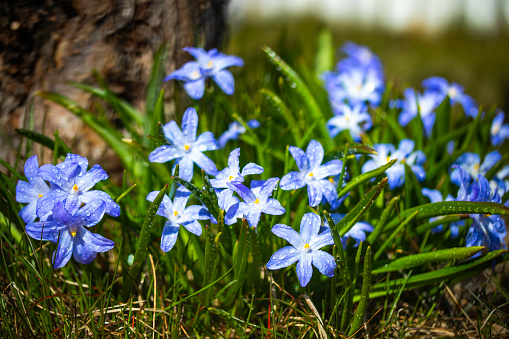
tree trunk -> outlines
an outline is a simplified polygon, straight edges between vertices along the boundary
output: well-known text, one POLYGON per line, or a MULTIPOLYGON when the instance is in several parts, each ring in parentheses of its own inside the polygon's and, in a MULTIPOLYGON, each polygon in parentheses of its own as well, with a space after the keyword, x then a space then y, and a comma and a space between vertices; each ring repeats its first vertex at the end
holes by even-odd
MULTIPOLYGON (((33 96, 36 91, 54 91, 69 97, 85 107, 90 106, 91 96, 64 83, 70 81, 95 84, 91 69, 97 70, 115 92, 143 111, 146 86, 150 76, 153 54, 164 41, 169 47, 165 69, 169 72, 177 68, 190 59, 189 55, 181 50, 184 46, 195 46, 201 42, 208 49, 217 46, 224 28, 224 14, 225 0, 80 0, 68 1, 46 0, 19 0, 2 2, 0 8, 0 121, 3 128, 1 139, 0 157, 13 164, 20 141, 13 128, 22 128, 27 118, 28 107, 33 98, 35 105, 35 131, 51 136, 58 128, 60 136, 72 147, 74 152, 88 157, 91 163, 101 162, 107 170, 119 163, 111 159, 113 154, 99 137, 75 116, 59 107, 33 96), (43 117, 46 113, 46 119, 43 131, 43 117)), ((48 156, 40 162, 50 163, 49 152, 45 152, 48 156)))

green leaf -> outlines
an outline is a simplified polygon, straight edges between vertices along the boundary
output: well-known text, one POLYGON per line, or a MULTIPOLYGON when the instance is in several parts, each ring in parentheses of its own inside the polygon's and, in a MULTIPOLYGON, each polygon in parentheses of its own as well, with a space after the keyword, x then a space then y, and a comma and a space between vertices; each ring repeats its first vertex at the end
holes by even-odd
POLYGON ((408 269, 424 265, 430 263, 442 262, 452 260, 461 260, 469 258, 483 249, 483 246, 478 246, 474 247, 462 247, 439 250, 431 252, 419 254, 409 255, 393 260, 389 263, 384 264, 384 266, 373 269, 373 274, 379 274, 402 270, 408 269))
MULTIPOLYGON (((206 226, 205 229, 206 244, 205 245, 205 272, 203 282, 204 287, 210 284, 214 279, 216 273, 217 255, 216 245, 214 240, 214 236, 210 228, 211 227, 206 226)), ((210 298, 212 289, 208 289, 202 296, 201 305, 209 305, 210 298)))
MULTIPOLYGON (((56 149, 55 148, 55 141, 48 137, 44 135, 34 131, 23 129, 15 129, 16 133, 21 136, 25 137, 38 143, 52 150, 56 149)), ((65 150, 60 150, 58 156, 65 156, 66 154, 65 150)))
POLYGON ((358 186, 374 178, 375 178, 383 173, 393 165, 397 162, 397 159, 392 159, 387 164, 375 169, 359 175, 354 178, 344 186, 342 190, 338 194, 338 199, 344 196, 358 186))
POLYGON ((320 31, 318 36, 317 43, 317 50, 315 62, 315 68, 316 78, 319 80, 324 72, 332 70, 334 67, 334 57, 335 51, 332 34, 330 29, 325 28, 320 31))
POLYGON ((414 211, 414 212, 404 219, 399 225, 396 229, 395 231, 391 232, 389 236, 382 244, 377 251, 374 256, 374 259, 377 260, 387 247, 391 246, 394 242, 394 238, 414 219, 419 212, 418 211, 414 211))
POLYGON ((371 249, 368 245, 364 259, 364 263, 363 280, 360 297, 359 303, 356 311, 354 315, 352 320, 352 324, 350 328, 349 335, 350 336, 354 335, 363 325, 364 317, 369 299, 369 294, 372 282, 371 259, 371 249))
POLYGON ((365 155, 377 155, 376 150, 367 145, 351 142, 353 143, 348 143, 344 145, 338 146, 329 151, 325 153, 324 158, 324 162, 327 162, 333 159, 343 160, 345 152, 345 147, 347 150, 347 155, 354 155, 358 154, 365 155))
POLYGON ((422 219, 446 215, 457 214, 481 214, 504 215, 509 215, 509 208, 501 204, 490 202, 478 202, 456 201, 446 201, 442 202, 430 203, 404 210, 400 213, 399 217, 394 219, 389 223, 384 231, 390 230, 398 224, 400 219, 406 218, 414 212, 419 211, 417 219, 422 219))
POLYGON ((396 196, 390 200, 386 207, 383 211, 381 216, 378 222, 375 226, 373 232, 368 236, 366 240, 368 244, 374 244, 378 239, 378 238, 382 231, 388 219, 391 215, 395 207, 398 200, 399 200, 399 196, 396 196))
POLYGON ((378 184, 365 194, 365 195, 353 209, 342 219, 336 225, 339 231, 339 235, 342 237, 359 221, 362 216, 369 208, 378 196, 383 190, 388 180, 387 178, 383 178, 378 184))
POLYGON ((300 128, 297 123, 298 120, 296 119, 288 108, 284 103, 280 97, 270 90, 265 88, 261 88, 260 92, 266 99, 273 112, 274 112, 282 116, 285 120, 288 126, 290 131, 293 135, 295 143, 296 143, 302 140, 302 133, 300 128))
MULTIPOLYGON (((480 257, 469 260, 458 265, 441 269, 434 271, 411 276, 406 283, 406 289, 410 289, 427 285, 451 279, 463 279, 469 276, 473 275, 489 266, 496 259, 508 251, 504 249, 490 252, 480 257)), ((370 298, 375 298, 391 294, 397 292, 400 287, 404 284, 406 278, 402 278, 390 281, 389 286, 384 282, 374 285, 370 294, 370 298)), ((354 300, 360 300, 360 295, 356 295, 354 300)))
POLYGON ((130 120, 134 121, 138 125, 143 127, 145 120, 142 114, 134 107, 126 101, 120 98, 109 89, 104 82, 101 77, 100 78, 97 73, 96 77, 99 83, 103 88, 97 88, 89 85, 73 82, 68 82, 72 86, 92 94, 110 104, 120 116, 124 116, 126 120, 130 120))
POLYGON ((327 145, 327 148, 331 148, 333 144, 332 140, 329 136, 326 126, 326 121, 318 105, 308 87, 304 83, 299 75, 268 46, 265 46, 261 48, 269 58, 269 61, 274 64, 281 73, 282 73, 290 87, 298 93, 306 106, 313 121, 319 121, 318 126, 327 145))

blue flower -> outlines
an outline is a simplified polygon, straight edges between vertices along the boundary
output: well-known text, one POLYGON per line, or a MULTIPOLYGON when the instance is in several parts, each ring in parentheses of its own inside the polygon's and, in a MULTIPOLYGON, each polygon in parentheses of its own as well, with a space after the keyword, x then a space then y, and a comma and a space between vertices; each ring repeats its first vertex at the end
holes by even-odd
MULTIPOLYGON (((485 156, 483 163, 481 163, 479 155, 475 153, 467 152, 458 157, 454 163, 461 167, 472 179, 476 179, 480 175, 485 176, 489 169, 502 159, 502 155, 497 151, 492 151, 485 156)), ((460 181, 457 175, 460 172, 454 171, 451 174, 451 181, 457 185, 460 186, 460 181)))
POLYGON ((190 54, 198 61, 192 61, 185 64, 179 69, 164 78, 164 82, 173 79, 184 81, 184 89, 191 98, 195 99, 199 99, 203 97, 205 86, 205 79, 212 78, 225 94, 231 95, 234 91, 234 79, 232 74, 226 68, 232 66, 237 66, 242 67, 244 64, 242 59, 236 56, 229 56, 219 52, 215 48, 207 52, 204 49, 191 47, 187 47, 182 49, 190 54))
POLYGON ((491 142, 493 146, 497 147, 502 145, 505 139, 509 139, 509 124, 503 124, 505 116, 504 112, 500 111, 493 120, 490 131, 491 142))
POLYGON ((343 103, 347 103, 351 105, 356 105, 363 104, 367 102, 375 106, 380 103, 382 96, 384 87, 383 80, 378 77, 375 72, 366 72, 355 68, 348 71, 342 72, 338 74, 331 72, 326 72, 323 76, 325 83, 325 87, 329 95, 329 100, 334 111, 334 107, 343 103))
POLYGON ((415 142, 409 139, 401 140, 398 150, 396 150, 393 144, 375 144, 374 147, 378 154, 376 155, 370 155, 372 159, 365 163, 362 168, 362 174, 380 167, 386 164, 393 159, 399 159, 396 163, 385 172, 387 176, 390 189, 392 189, 402 186, 405 180, 405 163, 409 165, 418 180, 421 181, 425 179, 426 174, 422 165, 426 160, 424 153, 420 150, 412 152, 414 150, 415 142))
POLYGON ((51 190, 45 193, 37 203, 37 215, 41 218, 53 210, 56 203, 60 201, 64 203, 64 207, 72 216, 80 208, 82 204, 88 204, 95 201, 103 201, 105 204, 105 213, 115 217, 120 216, 120 209, 119 205, 115 203, 107 193, 99 190, 89 190, 98 182, 108 178, 107 174, 98 163, 87 171, 88 163, 87 158, 74 154, 67 154, 65 161, 56 165, 48 164, 41 166, 38 172, 39 176, 51 183, 51 190))
MULTIPOLYGON (((189 191, 182 186, 180 186, 176 191, 173 203, 167 195, 165 195, 158 209, 157 214, 168 219, 163 229, 160 246, 162 251, 167 252, 171 250, 175 244, 177 239, 180 226, 184 227, 190 232, 199 236, 202 234, 202 229, 201 224, 196 220, 206 220, 210 218, 210 215, 207 209, 203 206, 197 205, 193 205, 186 207, 187 202, 191 194, 189 191)), ((147 195, 147 200, 152 201, 156 198, 160 191, 153 191, 147 195)))
POLYGON ((310 206, 317 206, 322 200, 323 195, 331 205, 336 204, 337 200, 337 192, 336 187, 326 178, 341 173, 342 167, 342 161, 336 159, 330 161, 325 164, 321 165, 324 155, 324 150, 321 144, 315 140, 311 140, 307 148, 305 154, 299 147, 290 146, 289 150, 296 162, 300 172, 293 171, 286 174, 281 180, 280 188, 284 190, 292 190, 301 188, 307 185, 310 206))
POLYGON ((462 105, 466 115, 472 117, 476 117, 478 113, 478 109, 475 101, 468 95, 464 94, 464 90, 462 86, 458 85, 457 83, 453 83, 449 84, 448 81, 443 78, 439 77, 431 77, 421 82, 426 91, 433 93, 437 95, 437 100, 440 104, 448 95, 452 106, 453 104, 458 103, 462 105))
POLYGON ((105 212, 106 204, 104 201, 94 201, 87 204, 78 210, 73 212, 66 209, 63 202, 58 201, 54 206, 51 216, 45 221, 32 222, 26 226, 26 231, 29 236, 37 240, 46 241, 51 241, 59 245, 53 256, 53 267, 56 269, 65 266, 73 255, 78 263, 87 264, 93 260, 99 252, 105 252, 113 248, 114 242, 98 234, 92 233, 85 228, 93 226, 101 220, 105 212))
MULTIPOLYGON (((22 208, 19 214, 25 223, 32 223, 37 217, 36 209, 37 203, 41 197, 43 197, 50 189, 42 177, 38 175, 39 166, 38 162, 37 155, 34 155, 25 162, 24 169, 24 173, 28 180, 28 182, 19 180, 16 187, 16 201, 22 203, 29 203, 23 208, 22 208)), ((46 219, 50 212, 48 213, 40 219, 46 219)))
POLYGON ((297 273, 301 286, 305 287, 310 281, 313 271, 312 264, 324 275, 328 277, 333 277, 336 266, 334 258, 328 253, 320 250, 321 247, 334 244, 330 230, 326 230, 319 234, 321 222, 320 218, 315 213, 305 213, 301 221, 300 230, 300 234, 287 225, 281 224, 275 224, 271 231, 276 235, 288 241, 293 246, 288 246, 278 250, 271 257, 266 266, 269 270, 274 270, 286 267, 298 261, 297 268, 297 273))
MULTIPOLYGON (((422 194, 430 199, 431 203, 441 202, 444 201, 440 191, 426 188, 422 188, 422 194)), ((451 231, 451 237, 456 238, 459 233, 459 227, 464 226, 465 222, 466 221, 462 220, 448 224, 451 231)), ((433 233, 441 232, 443 228, 443 225, 440 225, 432 229, 433 233)), ((453 196, 449 194, 446 198, 445 201, 453 201, 455 200, 453 196)), ((443 218, 443 216, 438 217, 430 218, 430 222, 434 222, 443 218)))
MULTIPOLYGON (((498 215, 493 215, 475 219, 474 220, 467 235, 466 244, 467 247, 476 246, 486 246, 489 252, 500 249, 506 249, 505 239, 507 232, 504 220, 498 215)), ((474 257, 481 255, 477 253, 474 257)))
POLYGON ((349 130, 351 136, 354 141, 358 142, 361 140, 361 136, 365 134, 365 131, 370 129, 372 124, 371 117, 367 111, 367 107, 364 105, 358 105, 351 107, 345 104, 342 104, 335 107, 334 111, 336 115, 327 122, 327 127, 331 138, 334 138, 337 134, 343 130, 349 130))
POLYGON ((233 181, 229 185, 230 188, 237 192, 244 201, 235 204, 230 207, 227 212, 226 217, 230 220, 243 217, 247 219, 250 227, 257 227, 262 213, 274 215, 280 215, 286 212, 285 210, 277 200, 270 197, 276 186, 279 180, 278 178, 271 178, 266 181, 251 181, 251 189, 248 188, 241 183, 233 181))
MULTIPOLYGON (((351 238, 355 240, 354 247, 358 247, 360 243, 365 241, 366 237, 366 232, 371 232, 375 229, 370 223, 361 221, 356 223, 355 223, 353 227, 341 238, 341 242, 344 249, 346 249, 348 239, 351 238)), ((334 222, 337 223, 346 216, 344 214, 336 213, 332 213, 331 216, 334 222)), ((324 223, 325 228, 330 228, 330 227, 326 219, 324 223)))
POLYGON ((399 124, 404 127, 414 118, 419 114, 423 122, 425 134, 428 138, 431 137, 432 130, 434 125, 436 116, 434 111, 437 106, 436 94, 425 92, 424 94, 416 93, 414 89, 408 87, 404 92, 405 99, 397 101, 397 104, 402 110, 399 116, 399 124))
POLYGON ((171 121, 163 126, 164 135, 172 144, 158 147, 150 153, 149 158, 151 162, 163 163, 171 160, 176 159, 174 166, 179 164, 179 175, 183 180, 190 181, 193 176, 193 168, 195 163, 209 175, 216 175, 217 169, 213 161, 203 154, 204 151, 217 150, 218 145, 212 132, 206 131, 196 138, 196 134, 198 123, 198 116, 195 108, 188 108, 185 112, 182 121, 182 131, 175 121, 171 121))
MULTIPOLYGON (((229 124, 229 128, 219 137, 218 141, 220 148, 224 148, 226 144, 229 140, 237 140, 240 135, 245 133, 246 129, 243 125, 236 121, 229 124)), ((247 122, 247 126, 252 129, 257 128, 261 125, 257 120, 253 119, 247 122)))
MULTIPOLYGON (((234 192, 230 187, 230 183, 236 182, 240 183, 244 182, 244 177, 247 175, 261 174, 264 170, 262 167, 256 164, 252 163, 247 164, 240 173, 239 161, 240 153, 240 148, 236 148, 230 154, 228 160, 228 167, 217 173, 216 178, 210 180, 212 186, 216 191, 218 198, 219 207, 223 210, 227 211, 232 204, 239 202, 232 198, 234 192)), ((235 222, 235 219, 231 222, 235 222)), ((227 224, 231 224, 228 221, 227 224)))
POLYGON ((357 69, 362 70, 365 72, 373 72, 379 79, 383 81, 384 77, 382 64, 379 58, 368 48, 364 46, 358 45, 352 42, 345 42, 341 48, 341 49, 348 57, 338 62, 336 68, 338 72, 348 71, 352 69, 357 69))

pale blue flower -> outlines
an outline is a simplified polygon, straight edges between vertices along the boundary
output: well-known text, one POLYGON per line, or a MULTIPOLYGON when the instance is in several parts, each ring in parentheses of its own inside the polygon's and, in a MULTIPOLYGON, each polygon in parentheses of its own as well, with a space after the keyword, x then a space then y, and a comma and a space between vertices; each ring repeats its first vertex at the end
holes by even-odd
POLYGON ((196 138, 196 134, 198 123, 198 116, 196 110, 191 107, 185 111, 182 121, 182 131, 175 121, 171 121, 163 126, 165 137, 173 144, 160 146, 150 153, 148 161, 162 163, 175 159, 175 165, 179 164, 179 175, 183 180, 192 181, 194 162, 209 175, 217 175, 217 168, 213 161, 202 153, 206 151, 215 150, 219 148, 212 132, 206 131, 196 138))
MULTIPOLYGON (((240 135, 246 133, 246 128, 240 123, 236 121, 230 123, 227 131, 226 131, 219 137, 218 142, 220 148, 224 148, 226 144, 229 140, 237 140, 240 135)), ((248 127, 252 129, 257 128, 261 125, 257 120, 253 119, 246 123, 248 127)))
POLYGON ((164 82, 173 79, 184 81, 184 89, 192 99, 199 99, 203 97, 205 86, 205 79, 212 78, 225 94, 231 95, 234 91, 234 79, 232 74, 225 68, 235 66, 242 67, 244 64, 242 59, 236 56, 231 56, 218 52, 216 48, 207 52, 202 48, 186 47, 182 49, 190 54, 198 61, 192 61, 185 64, 179 69, 164 78, 164 82))
POLYGON ((45 221, 32 222, 26 226, 26 231, 29 236, 37 240, 44 241, 51 241, 58 244, 57 249, 53 256, 53 268, 56 269, 64 266, 70 259, 72 255, 78 263, 89 264, 96 256, 100 252, 105 252, 113 248, 114 242, 98 234, 92 233, 85 228, 93 226, 101 220, 105 212, 106 204, 104 201, 96 200, 75 211, 70 211, 66 209, 63 202, 57 201, 53 208, 52 215, 45 221))
POLYGON ((400 125, 404 127, 419 114, 423 123, 425 134, 428 138, 431 137, 432 130, 435 122, 436 117, 434 111, 437 106, 436 94, 426 92, 423 94, 417 93, 413 88, 407 88, 404 92, 405 99, 397 101, 397 105, 402 109, 399 118, 400 125))
POLYGON ((278 178, 271 178, 266 181, 251 181, 251 189, 248 188, 241 183, 234 181, 228 184, 230 188, 237 192, 244 201, 232 205, 228 210, 226 216, 230 220, 245 217, 248 222, 250 227, 257 227, 262 213, 273 215, 280 215, 285 213, 285 209, 281 206, 280 202, 275 199, 270 197, 276 187, 279 180, 278 178))
MULTIPOLYGON (((198 236, 202 235, 202 228, 198 220, 206 220, 210 218, 210 215, 208 211, 204 206, 198 205, 193 205, 186 207, 187 202, 191 194, 189 191, 182 186, 180 186, 176 191, 173 203, 168 196, 164 195, 163 199, 158 209, 157 214, 168 219, 163 229, 160 246, 162 251, 167 252, 171 250, 175 244, 177 239, 180 226, 182 226, 192 233, 198 236)), ((152 201, 156 198, 160 191, 153 191, 147 195, 147 200, 152 201)))
POLYGON ((452 106, 453 104, 458 103, 462 105, 464 109, 466 115, 472 117, 476 117, 478 113, 478 108, 476 102, 470 96, 465 94, 463 87, 456 83, 449 84, 448 81, 443 78, 439 77, 431 77, 421 82, 426 91, 433 93, 437 95, 437 100, 440 104, 448 95, 452 106))
POLYGON ((505 139, 509 139, 509 124, 503 124, 505 116, 504 112, 500 111, 494 118, 491 126, 490 133, 491 142, 493 146, 498 147, 502 145, 505 139))
POLYGON ((313 213, 305 213, 301 221, 300 228, 300 234, 290 227, 283 224, 275 224, 271 231, 276 235, 288 241, 291 245, 278 250, 271 257, 266 266, 269 270, 274 270, 286 267, 298 261, 297 266, 297 273, 301 286, 304 287, 309 283, 313 272, 313 265, 324 275, 328 277, 333 277, 336 266, 334 258, 328 253, 320 250, 321 247, 334 244, 330 230, 328 229, 319 234, 321 223, 320 217, 313 213))
MULTIPOLYGON (((210 180, 212 186, 216 191, 218 198, 218 202, 220 209, 227 211, 233 205, 238 202, 239 202, 237 198, 233 196, 234 191, 230 188, 230 184, 233 182, 243 183, 246 175, 262 174, 264 170, 261 166, 253 163, 248 164, 240 171, 239 161, 240 153, 240 148, 236 148, 230 154, 228 160, 228 167, 217 173, 216 178, 210 180)), ((232 220, 224 220, 228 224, 235 222, 235 218, 232 220)))
POLYGON ((325 197, 331 206, 337 204, 337 189, 328 179, 328 177, 338 175, 342 169, 342 161, 335 159, 321 165, 324 155, 324 150, 321 144, 315 140, 311 140, 307 148, 305 154, 299 147, 290 146, 289 150, 295 160, 300 171, 293 171, 286 174, 281 180, 280 188, 284 190, 292 190, 301 188, 307 185, 310 206, 315 207, 322 201, 322 197, 325 197))
POLYGON ((339 133, 344 130, 349 130, 351 136, 354 141, 358 142, 361 140, 361 136, 365 134, 366 130, 370 129, 372 124, 371 117, 369 114, 365 105, 357 105, 353 107, 345 104, 341 104, 334 107, 334 111, 336 115, 331 118, 327 123, 327 128, 331 137, 334 138, 339 133))
POLYGON ((73 216, 83 204, 88 204, 95 201, 103 201, 105 204, 105 213, 114 217, 120 216, 120 207, 106 192, 98 190, 91 190, 92 187, 99 182, 108 178, 107 174, 98 163, 87 171, 88 166, 88 162, 87 158, 74 154, 67 154, 65 161, 56 165, 48 164, 41 166, 38 172, 39 176, 51 183, 51 190, 45 193, 37 202, 37 215, 42 218, 54 209, 53 208, 58 201, 63 202, 65 209, 73 216))
POLYGON ((377 151, 377 155, 369 155, 372 159, 365 163, 362 168, 362 174, 380 167, 386 164, 393 159, 399 160, 385 172, 388 179, 389 187, 392 189, 402 186, 405 180, 405 163, 409 166, 419 181, 424 180, 426 175, 425 171, 422 165, 427 159, 422 151, 413 151, 415 146, 415 142, 409 139, 405 139, 401 141, 397 150, 395 148, 393 144, 375 144, 373 148, 377 151))

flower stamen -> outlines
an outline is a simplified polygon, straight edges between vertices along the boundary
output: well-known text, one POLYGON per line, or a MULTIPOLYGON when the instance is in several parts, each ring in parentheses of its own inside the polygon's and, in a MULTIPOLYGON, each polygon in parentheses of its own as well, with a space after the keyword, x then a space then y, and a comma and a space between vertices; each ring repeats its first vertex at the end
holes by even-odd
POLYGON ((259 204, 260 202, 258 198, 254 201, 255 204, 259 204))
POLYGON ((79 189, 77 185, 75 183, 72 188, 74 191, 79 191, 79 189))
POLYGON ((184 148, 186 151, 189 150, 191 146, 189 145, 184 145, 184 148))

